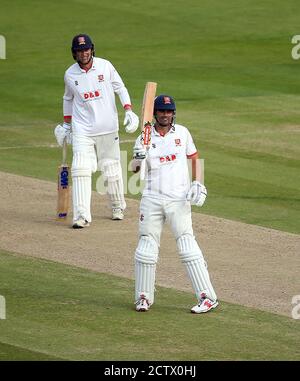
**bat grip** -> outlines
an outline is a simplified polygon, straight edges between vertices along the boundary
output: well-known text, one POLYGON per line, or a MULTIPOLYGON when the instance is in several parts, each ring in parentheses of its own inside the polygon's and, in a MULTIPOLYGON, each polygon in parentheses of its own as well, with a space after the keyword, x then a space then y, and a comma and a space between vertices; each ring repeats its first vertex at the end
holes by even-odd
POLYGON ((140 180, 144 180, 145 179, 146 167, 146 159, 144 159, 141 161, 140 176, 140 180))
POLYGON ((67 144, 66 137, 63 142, 62 157, 62 164, 66 164, 67 154, 67 144))

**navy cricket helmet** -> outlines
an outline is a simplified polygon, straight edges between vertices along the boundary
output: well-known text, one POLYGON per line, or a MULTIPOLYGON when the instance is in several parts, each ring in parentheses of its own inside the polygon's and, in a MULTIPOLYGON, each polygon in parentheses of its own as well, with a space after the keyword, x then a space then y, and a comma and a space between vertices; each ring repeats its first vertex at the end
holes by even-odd
POLYGON ((166 110, 176 111, 176 106, 174 101, 172 97, 167 95, 160 95, 156 97, 154 103, 154 115, 158 109, 163 111, 166 110))
POLYGON ((154 111, 153 113, 156 120, 157 120, 156 113, 158 111, 163 111, 168 110, 173 111, 173 116, 171 124, 174 128, 175 124, 176 116, 176 106, 174 100, 171 96, 165 95, 160 95, 156 97, 154 101, 154 111))
POLYGON ((72 41, 71 51, 72 51, 73 58, 76 59, 76 51, 91 49, 92 51, 92 53, 93 57, 95 53, 94 50, 94 45, 91 39, 88 35, 84 34, 75 35, 72 41))

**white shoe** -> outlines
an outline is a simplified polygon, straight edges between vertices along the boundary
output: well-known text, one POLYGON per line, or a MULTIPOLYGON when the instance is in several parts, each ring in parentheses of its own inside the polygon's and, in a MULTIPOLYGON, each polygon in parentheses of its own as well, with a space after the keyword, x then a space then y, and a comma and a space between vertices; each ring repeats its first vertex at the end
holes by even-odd
POLYGON ((90 224, 87 220, 82 217, 81 216, 78 220, 74 221, 73 226, 71 226, 75 229, 79 229, 84 228, 90 226, 90 224))
POLYGON ((112 211, 112 220, 123 220, 124 218, 123 210, 120 208, 113 208, 112 211))
POLYGON ((141 294, 139 299, 136 303, 136 311, 141 312, 146 312, 148 311, 150 307, 150 302, 149 304, 148 298, 147 300, 143 294, 141 294))
POLYGON ((191 312, 194 313, 204 313, 209 311, 212 309, 216 308, 218 305, 219 304, 217 300, 213 301, 210 299, 204 294, 203 295, 202 293, 201 298, 198 304, 191 308, 191 312))

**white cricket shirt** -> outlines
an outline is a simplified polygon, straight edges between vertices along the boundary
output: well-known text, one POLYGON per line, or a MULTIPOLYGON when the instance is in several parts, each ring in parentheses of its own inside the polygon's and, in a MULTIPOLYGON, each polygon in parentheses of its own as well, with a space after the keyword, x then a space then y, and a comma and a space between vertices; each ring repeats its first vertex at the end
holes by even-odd
POLYGON ((115 101, 115 93, 118 95, 123 106, 131 103, 128 92, 119 74, 109 61, 101 58, 94 58, 92 68, 87 72, 80 68, 79 64, 75 63, 66 70, 64 78, 65 84, 65 92, 63 98, 63 108, 64 116, 72 116, 72 129, 74 133, 89 136, 106 134, 118 131, 119 127, 117 109, 115 101))
MULTIPOLYGON (((143 192, 143 196, 149 196, 162 199, 185 200, 188 190, 190 189, 191 179, 189 175, 188 161, 187 159, 197 153, 197 151, 191 135, 187 128, 176 123, 165 136, 161 136, 153 126, 151 134, 151 144, 147 156, 147 170, 145 178, 145 186, 143 192)), ((140 136, 136 141, 136 146, 140 146, 140 136)))

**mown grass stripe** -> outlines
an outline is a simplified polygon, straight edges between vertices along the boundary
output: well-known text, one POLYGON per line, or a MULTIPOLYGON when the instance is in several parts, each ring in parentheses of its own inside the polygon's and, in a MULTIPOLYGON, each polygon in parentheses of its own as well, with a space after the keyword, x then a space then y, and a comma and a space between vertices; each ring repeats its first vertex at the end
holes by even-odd
MULTIPOLYGON (((228 303, 221 302, 219 308, 203 316, 191 314, 188 309, 195 302, 192 293, 181 292, 161 287, 157 287, 156 302, 149 313, 139 314, 134 311, 133 296, 133 282, 127 279, 94 272, 53 262, 23 257, 5 252, 1 252, 0 259, 1 294, 6 297, 7 309, 7 319, 0 321, 0 341, 4 343, 64 359, 79 360, 200 360, 208 359, 229 360, 296 360, 300 358, 298 322, 289 318, 228 303)), ((8 349, 2 356, 9 356, 14 352, 8 349)), ((33 354, 24 352, 24 358, 32 358, 33 354)), ((23 356, 19 353, 16 357, 23 356)))
POLYGON ((36 361, 55 361, 66 360, 61 358, 52 355, 48 355, 48 354, 35 351, 29 350, 26 348, 22 348, 15 345, 8 344, 6 343, 0 342, 0 361, 17 361, 21 360, 31 361, 29 360, 36 361))

